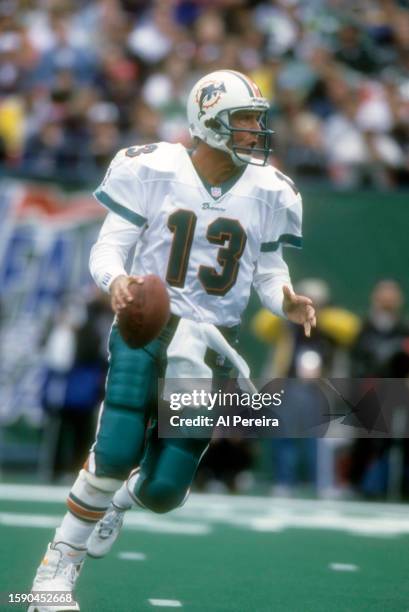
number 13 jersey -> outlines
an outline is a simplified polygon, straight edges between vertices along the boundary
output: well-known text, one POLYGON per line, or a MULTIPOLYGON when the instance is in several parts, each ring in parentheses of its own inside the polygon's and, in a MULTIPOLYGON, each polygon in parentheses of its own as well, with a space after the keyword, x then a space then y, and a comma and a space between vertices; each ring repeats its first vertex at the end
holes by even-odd
MULTIPOLYGON (((121 228, 134 238, 135 249, 128 272, 139 275, 156 274, 168 284, 172 313, 194 320, 229 326, 237 324, 248 301, 252 282, 263 293, 264 280, 274 274, 269 257, 281 257, 281 245, 301 246, 301 198, 291 180, 272 166, 263 167, 247 166, 232 185, 207 186, 197 173, 186 149, 180 144, 159 143, 121 150, 113 160, 102 183, 93 195, 113 213, 123 219, 115 231, 101 230, 99 244, 109 237, 110 248, 116 249, 125 266, 126 256, 121 228)), ((98 284, 106 288, 114 275, 107 270, 104 274, 93 274, 98 284)), ((288 282, 286 264, 281 260, 284 265, 280 266, 281 281, 288 282)))

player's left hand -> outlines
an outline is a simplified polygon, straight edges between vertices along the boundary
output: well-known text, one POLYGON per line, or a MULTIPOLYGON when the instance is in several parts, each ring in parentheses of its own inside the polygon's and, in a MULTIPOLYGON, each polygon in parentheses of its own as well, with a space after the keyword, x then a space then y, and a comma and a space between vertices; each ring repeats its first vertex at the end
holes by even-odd
POLYGON ((305 336, 310 337, 312 327, 316 327, 316 315, 312 300, 305 296, 295 294, 286 284, 283 288, 283 311, 289 320, 293 322, 304 326, 305 336))

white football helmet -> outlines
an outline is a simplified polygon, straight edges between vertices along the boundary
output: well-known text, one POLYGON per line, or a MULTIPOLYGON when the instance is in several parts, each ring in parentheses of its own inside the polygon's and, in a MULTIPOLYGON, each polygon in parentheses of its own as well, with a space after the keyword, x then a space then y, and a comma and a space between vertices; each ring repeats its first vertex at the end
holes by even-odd
POLYGON ((187 104, 187 114, 191 136, 196 137, 205 142, 210 146, 227 152, 232 158, 236 165, 250 164, 263 166, 267 164, 271 151, 271 136, 273 132, 266 127, 266 119, 270 106, 268 100, 263 97, 257 85, 242 73, 231 70, 220 70, 209 74, 200 79, 194 86, 190 92, 187 104), (240 110, 256 111, 260 113, 258 120, 260 129, 247 129, 231 127, 231 115, 240 110), (244 149, 243 146, 236 147, 233 141, 234 132, 251 132, 257 135, 258 142, 256 146, 244 149))

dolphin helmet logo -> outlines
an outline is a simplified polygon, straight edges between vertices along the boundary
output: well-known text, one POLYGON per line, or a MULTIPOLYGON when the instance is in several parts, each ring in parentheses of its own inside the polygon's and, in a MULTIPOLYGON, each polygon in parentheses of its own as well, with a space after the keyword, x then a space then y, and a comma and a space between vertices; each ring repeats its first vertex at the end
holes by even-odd
POLYGON ((220 99, 222 94, 226 92, 226 88, 223 82, 218 82, 212 81, 207 83, 198 91, 196 96, 196 100, 199 106, 200 110, 198 117, 199 118, 204 115, 207 109, 215 105, 220 99))

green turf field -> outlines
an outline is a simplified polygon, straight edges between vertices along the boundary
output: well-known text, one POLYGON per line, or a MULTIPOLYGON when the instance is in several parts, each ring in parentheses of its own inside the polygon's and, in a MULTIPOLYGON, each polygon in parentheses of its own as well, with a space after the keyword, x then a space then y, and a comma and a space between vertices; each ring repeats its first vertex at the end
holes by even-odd
MULTIPOLYGON (((77 594, 83 612, 116 612, 181 609, 194 612, 220 611, 231 612, 356 612, 409 612, 409 506, 292 500, 268 498, 192 495, 184 508, 160 517, 141 510, 130 511, 121 537, 107 558, 99 560, 89 559, 79 580, 77 594)), ((0 485, 0 590, 3 600, 8 591, 20 592, 29 590, 34 572, 49 540, 64 511, 65 488, 0 485)), ((0 608, 22 610, 19 606, 0 608)))

